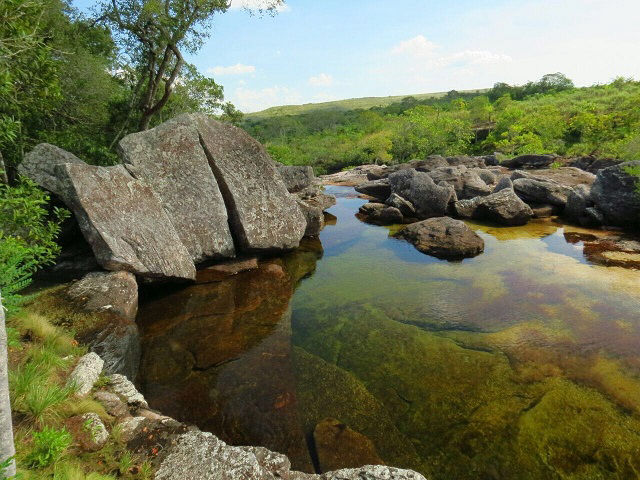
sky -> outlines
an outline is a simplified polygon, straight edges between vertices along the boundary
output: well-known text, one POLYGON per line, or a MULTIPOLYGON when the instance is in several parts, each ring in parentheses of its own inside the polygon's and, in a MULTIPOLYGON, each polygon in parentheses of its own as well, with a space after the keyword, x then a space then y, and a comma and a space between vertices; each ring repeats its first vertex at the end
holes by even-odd
MULTIPOLYGON (((265 0, 232 0, 232 9, 214 18, 209 38, 199 52, 186 59, 224 86, 225 98, 244 112, 258 111, 272 106, 318 102, 368 96, 406 95, 444 91, 487 88, 498 82, 519 84, 538 79, 547 73, 562 72, 580 86, 607 82, 619 76, 640 78, 640 0, 288 0, 275 16, 252 15, 246 9, 260 6, 265 0)), ((87 8, 92 2, 88 0, 76 0, 78 7, 87 8)))

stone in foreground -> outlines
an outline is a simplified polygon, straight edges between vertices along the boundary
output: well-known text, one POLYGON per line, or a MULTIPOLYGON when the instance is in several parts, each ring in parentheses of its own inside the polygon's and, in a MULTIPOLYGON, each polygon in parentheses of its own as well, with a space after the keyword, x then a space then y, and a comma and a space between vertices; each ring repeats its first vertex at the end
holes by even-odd
POLYGON ((18 167, 19 174, 28 177, 41 187, 57 195, 60 195, 61 189, 60 180, 56 173, 56 166, 69 163, 76 164, 84 164, 84 162, 73 154, 53 145, 45 143, 40 143, 33 150, 25 155, 24 159, 18 167))
POLYGON ((438 217, 411 224, 394 235, 398 238, 402 238, 410 242, 421 252, 441 259, 458 259, 476 256, 484 251, 484 241, 462 221, 446 217, 438 217))
POLYGON ((56 173, 60 179, 61 188, 60 195, 67 205, 73 210, 83 235, 92 248, 98 262, 104 269, 129 271, 139 276, 154 279, 195 279, 195 267, 188 251, 181 241, 157 196, 149 186, 131 176, 123 166, 99 167, 82 164, 65 164, 56 166, 56 173))
POLYGON ((294 197, 290 195, 284 182, 275 165, 262 145, 242 130, 232 125, 220 123, 202 114, 194 114, 190 116, 196 121, 201 141, 206 153, 209 163, 225 200, 233 234, 238 246, 245 251, 257 253, 292 249, 297 247, 307 228, 307 223, 294 197))
POLYGON ((225 203, 200 141, 194 118, 189 115, 181 115, 152 129, 126 136, 119 142, 119 149, 125 166, 134 177, 148 183, 158 196, 180 239, 189 252, 194 262, 199 263, 208 259, 219 259, 233 257, 235 252, 232 236, 229 227, 225 203))
POLYGON ((138 305, 138 289, 135 276, 128 272, 120 271, 118 272, 93 272, 86 275, 80 280, 72 284, 67 291, 70 298, 74 301, 79 303, 82 309, 88 312, 99 312, 110 311, 134 322, 137 313, 138 305))
POLYGON ((412 471, 377 465, 329 472, 322 475, 307 474, 290 470, 290 463, 286 456, 258 447, 237 447, 228 445, 210 433, 195 431, 189 431, 179 436, 174 443, 165 450, 155 475, 155 480, 172 480, 176 479, 187 480, 276 480, 280 479, 299 480, 425 480, 424 476, 412 471))

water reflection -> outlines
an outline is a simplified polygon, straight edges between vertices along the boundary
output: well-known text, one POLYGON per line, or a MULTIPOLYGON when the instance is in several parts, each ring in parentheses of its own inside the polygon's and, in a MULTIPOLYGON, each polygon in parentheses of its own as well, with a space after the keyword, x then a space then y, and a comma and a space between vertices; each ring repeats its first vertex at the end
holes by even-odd
POLYGON ((366 225, 353 216, 363 202, 350 188, 332 187, 339 203, 329 211, 338 221, 321 232, 320 240, 284 257, 260 263, 260 268, 213 284, 197 285, 150 301, 140 309, 143 334, 142 383, 151 405, 179 418, 195 423, 234 444, 260 444, 289 455, 295 467, 310 471, 315 454, 312 435, 319 422, 333 417, 373 442, 378 456, 389 464, 417 469, 434 479, 465 478, 638 478, 640 463, 640 271, 591 264, 583 257, 581 237, 604 234, 541 220, 524 227, 504 228, 469 223, 485 239, 485 254, 454 264, 421 254, 409 244, 389 237, 393 229, 366 225))

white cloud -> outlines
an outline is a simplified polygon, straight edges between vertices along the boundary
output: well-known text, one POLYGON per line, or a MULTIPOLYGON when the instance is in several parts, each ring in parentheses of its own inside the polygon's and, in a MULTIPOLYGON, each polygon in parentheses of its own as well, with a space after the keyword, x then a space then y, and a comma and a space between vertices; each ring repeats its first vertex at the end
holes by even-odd
POLYGON ((255 90, 243 87, 237 87, 230 97, 231 102, 243 112, 248 113, 262 110, 274 106, 295 104, 299 104, 303 102, 303 98, 299 91, 287 87, 277 86, 273 86, 255 90))
POLYGON ((308 79, 308 83, 313 86, 320 87, 327 87, 333 85, 333 77, 325 73, 320 73, 319 75, 313 76, 308 79))
MULTIPOLYGON (((232 0, 230 8, 233 9, 242 9, 242 8, 250 10, 262 10, 266 9, 275 2, 272 0, 232 0)), ((282 12, 289 11, 290 7, 286 3, 282 2, 276 6, 275 11, 282 12)))
POLYGON ((245 74, 254 73, 256 69, 254 65, 246 65, 238 63, 238 64, 230 66, 217 66, 207 69, 207 73, 220 76, 225 75, 241 75, 245 74))
POLYGON ((433 55, 437 47, 436 44, 428 40, 422 35, 417 35, 417 36, 401 42, 393 47, 391 51, 396 55, 409 55, 415 57, 424 57, 433 55))

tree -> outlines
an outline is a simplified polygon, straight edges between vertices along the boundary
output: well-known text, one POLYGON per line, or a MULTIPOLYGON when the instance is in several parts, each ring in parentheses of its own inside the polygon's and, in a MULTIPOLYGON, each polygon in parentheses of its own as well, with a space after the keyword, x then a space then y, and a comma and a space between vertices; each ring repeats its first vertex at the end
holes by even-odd
MULTIPOLYGON (((208 36, 213 16, 217 13, 225 13, 230 6, 230 0, 105 0, 100 7, 100 20, 105 22, 114 29, 123 54, 129 64, 134 66, 137 76, 133 91, 134 101, 131 106, 136 108, 139 115, 138 129, 143 130, 149 128, 152 118, 165 107, 178 83, 185 63, 183 53, 196 53, 208 36)), ((263 10, 272 13, 283 4, 283 0, 267 0, 263 10)))
POLYGON ((11 459, 15 454, 13 435, 11 411, 9 391, 8 372, 7 337, 5 322, 5 315, 0 294, 0 478, 15 476, 15 462, 11 459))

